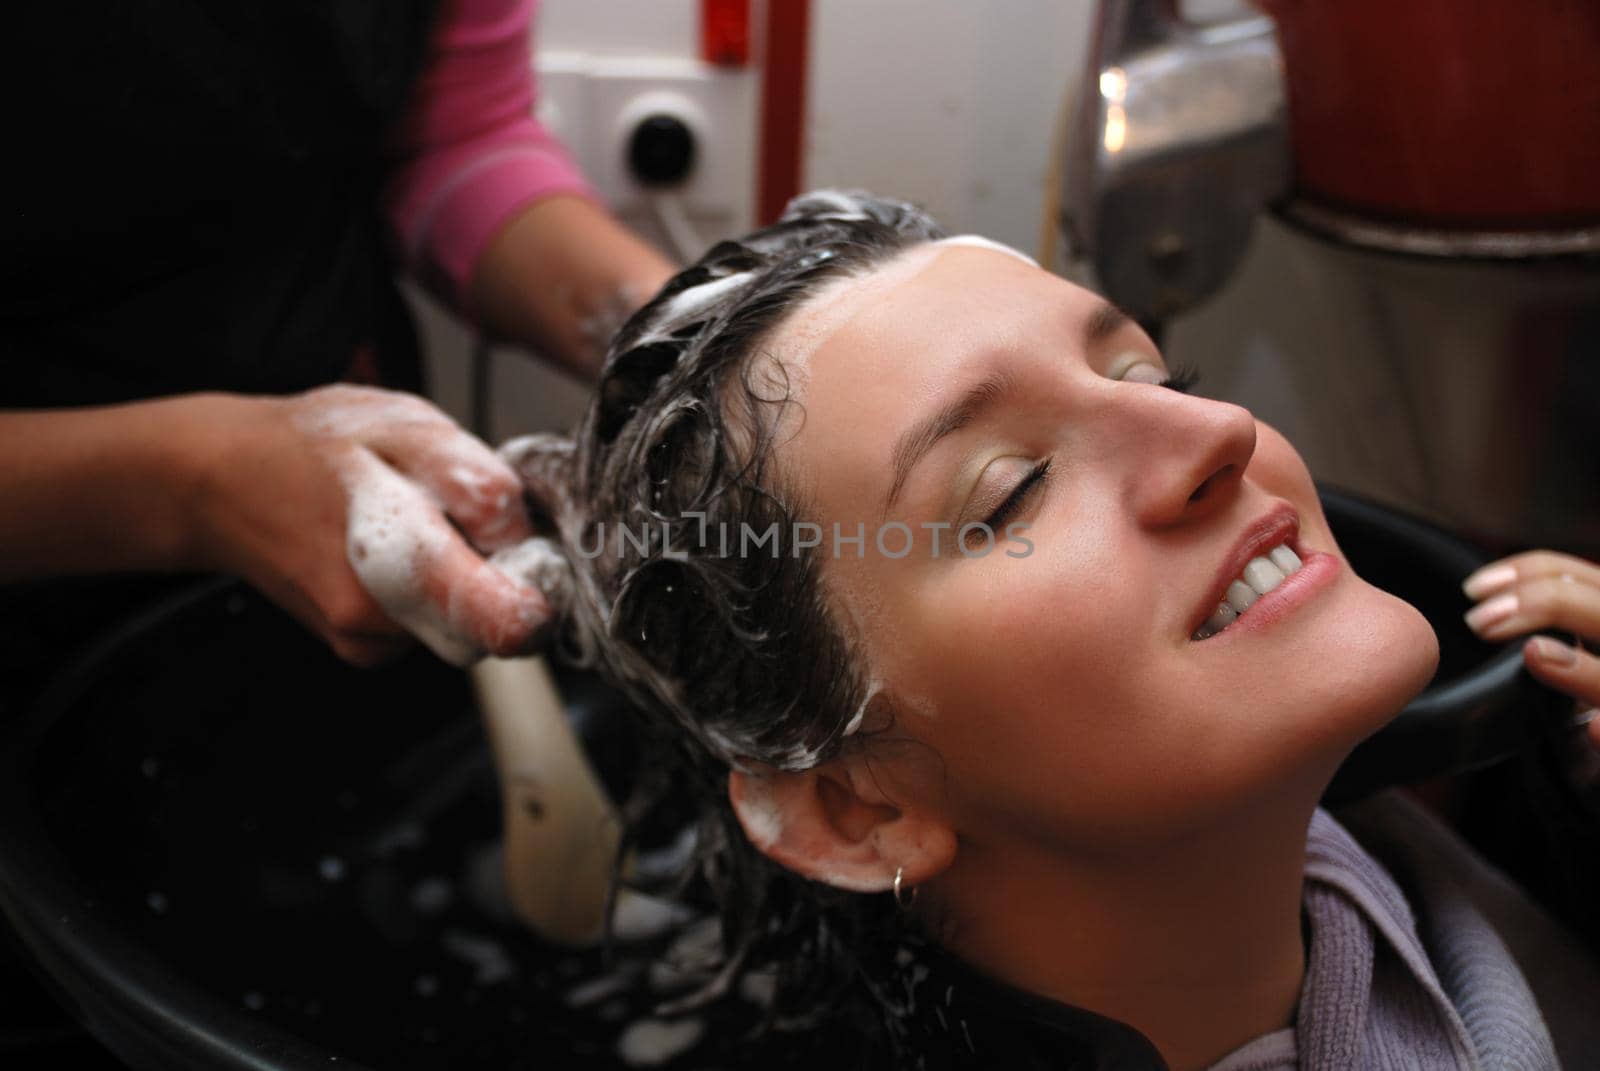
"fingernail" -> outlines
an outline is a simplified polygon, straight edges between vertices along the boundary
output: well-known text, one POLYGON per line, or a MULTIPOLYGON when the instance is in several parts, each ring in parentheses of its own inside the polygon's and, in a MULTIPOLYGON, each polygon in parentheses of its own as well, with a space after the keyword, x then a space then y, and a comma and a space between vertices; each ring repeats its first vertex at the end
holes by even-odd
POLYGON ((1577 660, 1577 651, 1570 646, 1552 638, 1542 636, 1533 638, 1529 642, 1538 660, 1554 666, 1573 666, 1577 660))
POLYGON ((1480 634, 1502 623, 1514 615, 1518 608, 1518 599, 1514 593, 1507 593, 1495 597, 1474 607, 1465 614, 1465 620, 1469 627, 1480 634))
POLYGON ((1489 565, 1474 572, 1463 581, 1462 589, 1467 596, 1476 601, 1481 599, 1490 593, 1515 582, 1517 574, 1514 566, 1502 563, 1489 565))

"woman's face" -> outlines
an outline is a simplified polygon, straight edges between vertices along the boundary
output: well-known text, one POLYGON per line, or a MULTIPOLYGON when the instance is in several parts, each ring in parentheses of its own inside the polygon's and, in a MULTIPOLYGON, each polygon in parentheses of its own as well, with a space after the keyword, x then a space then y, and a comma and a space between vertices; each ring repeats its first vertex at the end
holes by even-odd
POLYGON ((785 322, 772 341, 800 405, 779 444, 784 477, 806 496, 823 528, 823 585, 860 642, 896 716, 894 731, 936 750, 935 777, 900 777, 964 839, 1122 850, 1180 833, 1305 779, 1328 777, 1342 756, 1427 684, 1438 657, 1433 631, 1414 608, 1355 577, 1334 543, 1307 470, 1292 446, 1242 408, 1155 385, 1166 370, 1151 339, 1089 292, 997 249, 938 243, 916 247, 866 277, 840 282, 785 322), (1305 564, 1215 636, 1194 637, 1249 559, 1286 543, 1305 564), (987 555, 981 530, 960 541, 961 525, 990 519, 998 537, 987 555), (834 523, 846 539, 864 526, 865 544, 832 541, 834 523))

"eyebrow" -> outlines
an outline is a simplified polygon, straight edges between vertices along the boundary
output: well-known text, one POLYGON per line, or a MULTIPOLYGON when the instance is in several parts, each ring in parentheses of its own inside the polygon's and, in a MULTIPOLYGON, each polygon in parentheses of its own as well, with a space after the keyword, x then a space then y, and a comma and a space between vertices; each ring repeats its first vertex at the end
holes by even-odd
MULTIPOLYGON (((996 373, 988 376, 965 391, 961 396, 914 425, 898 437, 891 453, 892 482, 884 504, 885 515, 890 510, 914 467, 940 440, 968 425, 998 399, 1007 393, 1014 382, 1009 373, 996 373)), ((1085 321, 1083 332, 1084 349, 1089 349, 1134 321, 1127 313, 1110 302, 1101 301, 1085 321)))
POLYGON ((1101 301, 1095 308, 1086 322, 1084 333, 1085 349, 1101 342, 1133 322, 1133 318, 1125 311, 1109 301, 1101 301))

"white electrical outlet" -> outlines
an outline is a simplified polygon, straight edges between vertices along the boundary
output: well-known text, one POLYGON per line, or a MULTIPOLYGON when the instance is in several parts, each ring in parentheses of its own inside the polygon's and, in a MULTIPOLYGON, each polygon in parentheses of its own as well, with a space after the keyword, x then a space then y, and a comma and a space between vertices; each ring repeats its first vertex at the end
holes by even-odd
POLYGON ((541 90, 541 117, 550 106, 553 128, 574 153, 591 182, 614 211, 626 216, 643 212, 646 192, 633 178, 627 166, 627 144, 638 122, 653 114, 665 114, 680 119, 695 135, 695 163, 679 192, 689 213, 716 220, 725 228, 741 230, 751 225, 754 207, 755 163, 756 77, 753 69, 725 70, 692 59, 673 57, 585 57, 572 53, 546 53, 537 59, 541 90))

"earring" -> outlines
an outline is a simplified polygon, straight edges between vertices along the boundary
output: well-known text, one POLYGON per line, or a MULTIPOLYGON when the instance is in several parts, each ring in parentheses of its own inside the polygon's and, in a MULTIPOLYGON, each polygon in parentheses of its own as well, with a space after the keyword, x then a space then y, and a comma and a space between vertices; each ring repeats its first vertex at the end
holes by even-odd
POLYGON ((902 910, 909 910, 915 902, 917 894, 917 888, 903 886, 903 867, 898 867, 893 881, 893 893, 897 906, 902 910))

